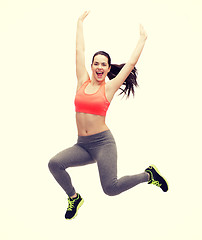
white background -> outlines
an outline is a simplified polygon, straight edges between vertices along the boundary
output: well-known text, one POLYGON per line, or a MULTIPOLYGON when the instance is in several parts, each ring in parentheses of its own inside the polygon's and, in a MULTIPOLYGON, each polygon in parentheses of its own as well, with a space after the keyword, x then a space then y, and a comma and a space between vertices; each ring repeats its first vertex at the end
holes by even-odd
POLYGON ((1 83, 0 94, 1 113, 0 192, 0 219, 1 225, 0 236, 1 240, 22 239, 48 239, 129 239, 154 240, 187 239, 202 240, 201 224, 202 220, 201 168, 202 153, 201 155, 202 130, 201 103, 202 73, 201 75, 202 37, 201 16, 202 4, 200 0, 144 0, 104 1, 27 0, 9 1, 1 0, 0 5, 0 76, 1 83), (73 145, 77 138, 74 108, 73 104, 76 84, 75 67, 75 34, 77 17, 84 11, 90 8, 91 12, 84 24, 84 30, 86 45, 86 64, 90 72, 91 58, 95 51, 102 50, 108 51, 114 64, 127 61, 139 38, 139 23, 143 24, 148 33, 148 40, 137 65, 139 85, 134 99, 127 100, 115 97, 108 111, 107 122, 116 140, 118 148, 118 176, 143 172, 149 164, 154 163, 167 178, 170 190, 165 194, 159 188, 145 184, 140 185, 133 189, 114 197, 105 196, 101 188, 96 164, 88 166, 69 169, 75 189, 81 194, 85 202, 74 221, 65 221, 64 216, 67 205, 67 198, 50 173, 47 166, 49 159, 60 151, 73 145))

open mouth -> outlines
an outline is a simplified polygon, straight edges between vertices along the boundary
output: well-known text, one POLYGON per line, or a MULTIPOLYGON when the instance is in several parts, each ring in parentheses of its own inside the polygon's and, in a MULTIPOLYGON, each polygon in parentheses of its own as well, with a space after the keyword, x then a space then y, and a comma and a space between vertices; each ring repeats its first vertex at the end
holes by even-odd
POLYGON ((97 76, 100 78, 103 76, 104 72, 96 72, 97 76))

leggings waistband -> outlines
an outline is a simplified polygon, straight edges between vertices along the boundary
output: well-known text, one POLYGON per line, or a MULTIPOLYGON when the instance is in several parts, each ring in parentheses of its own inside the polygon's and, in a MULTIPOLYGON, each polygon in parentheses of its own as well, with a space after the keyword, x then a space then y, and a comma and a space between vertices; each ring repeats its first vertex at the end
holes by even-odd
POLYGON ((110 130, 107 130, 105 131, 91 135, 85 136, 78 136, 78 143, 87 143, 97 141, 95 142, 109 139, 113 139, 114 140, 113 136, 110 130))

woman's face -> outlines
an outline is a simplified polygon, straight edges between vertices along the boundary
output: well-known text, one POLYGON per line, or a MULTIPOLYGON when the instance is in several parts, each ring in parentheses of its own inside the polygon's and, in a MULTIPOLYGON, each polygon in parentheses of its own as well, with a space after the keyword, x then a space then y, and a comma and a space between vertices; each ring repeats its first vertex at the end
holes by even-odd
POLYGON ((110 68, 108 62, 108 58, 106 56, 102 55, 96 55, 94 58, 94 60, 91 66, 93 77, 96 79, 94 80, 100 81, 104 81, 107 75, 110 70, 110 68))

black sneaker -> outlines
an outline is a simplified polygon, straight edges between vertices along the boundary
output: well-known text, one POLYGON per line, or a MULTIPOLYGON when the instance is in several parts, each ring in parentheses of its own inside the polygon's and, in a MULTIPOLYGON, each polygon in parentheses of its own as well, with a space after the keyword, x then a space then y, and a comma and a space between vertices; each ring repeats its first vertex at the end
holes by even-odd
POLYGON ((168 184, 165 178, 161 176, 157 168, 155 167, 157 166, 152 165, 148 167, 145 171, 150 174, 150 181, 149 179, 148 184, 152 184, 157 186, 161 188, 164 192, 167 192, 168 190, 168 184))
POLYGON ((69 197, 68 200, 68 207, 66 212, 65 217, 67 220, 70 220, 76 217, 78 212, 78 210, 82 205, 84 201, 81 197, 80 194, 77 193, 77 197, 73 199, 69 197))

